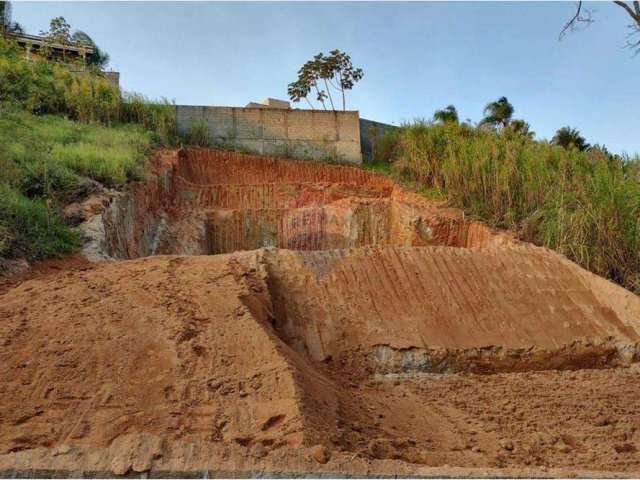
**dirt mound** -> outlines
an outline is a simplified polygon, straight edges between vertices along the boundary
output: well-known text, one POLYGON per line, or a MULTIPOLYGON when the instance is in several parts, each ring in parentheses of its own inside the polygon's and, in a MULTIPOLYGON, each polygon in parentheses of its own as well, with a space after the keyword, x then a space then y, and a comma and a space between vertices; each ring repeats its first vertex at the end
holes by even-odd
POLYGON ((377 370, 389 372, 413 370, 435 372, 594 367, 619 361, 624 363, 635 358, 640 326, 640 299, 634 298, 626 305, 597 298, 593 287, 577 266, 544 249, 524 245, 505 248, 471 250, 447 247, 395 247, 315 252, 267 251, 268 278, 274 306, 275 327, 287 341, 316 360, 337 359, 363 350, 377 370))
POLYGON ((585 475, 595 472, 639 473, 640 421, 639 369, 640 299, 547 250, 519 243, 510 236, 466 219, 458 212, 404 191, 388 181, 351 168, 274 160, 199 150, 157 156, 154 175, 120 195, 104 214, 106 247, 111 255, 135 260, 94 264, 57 262, 0 289, 0 473, 10 476, 28 471, 48 475, 81 470, 102 475, 152 471, 157 475, 257 474, 265 471, 287 475, 314 473, 448 475, 585 475), (153 255, 159 253, 211 253, 232 250, 236 252, 197 256, 153 255))
MULTIPOLYGON (((418 309, 422 302, 407 296, 404 308, 392 293, 385 304, 376 301, 375 285, 351 270, 355 264, 375 265, 382 271, 411 274, 411 261, 398 259, 416 252, 440 265, 465 259, 458 248, 430 248, 413 250, 360 250, 328 254, 270 250, 201 257, 154 257, 121 263, 108 263, 23 282, 0 296, 2 388, 0 464, 12 465, 37 446, 54 450, 71 445, 85 453, 77 462, 94 461, 93 468, 119 471, 143 457, 131 459, 116 446, 128 435, 148 435, 160 442, 143 466, 179 471, 213 468, 208 458, 270 458, 273 468, 285 468, 270 452, 300 451, 321 443, 336 451, 337 459, 356 454, 372 468, 387 471, 376 460, 397 459, 420 465, 452 465, 482 467, 523 466, 534 448, 540 465, 625 470, 637 468, 635 453, 617 454, 604 431, 620 436, 620 444, 634 443, 639 421, 635 371, 591 371, 570 377, 558 371, 490 377, 433 375, 429 349, 456 345, 465 362, 452 363, 456 356, 443 357, 434 370, 455 370, 484 361, 491 366, 504 356, 503 369, 546 368, 538 357, 524 355, 528 364, 509 351, 478 355, 483 345, 528 346, 551 353, 579 338, 586 340, 579 362, 569 354, 558 364, 571 369, 588 359, 590 367, 623 361, 614 344, 600 341, 610 336, 629 345, 636 339, 635 330, 591 295, 588 283, 566 270, 567 287, 550 286, 546 292, 557 289, 536 317, 469 315, 484 302, 496 301, 490 282, 470 281, 464 303, 454 290, 437 306, 433 324, 408 321, 413 308, 414 320, 430 318, 418 309), (581 455, 564 455, 557 445, 563 437, 562 418, 572 418, 570 449, 581 455), (516 452, 504 451, 498 443, 504 435, 518 446, 516 452), (596 425, 601 415, 614 415, 604 430, 596 425), (534 434, 544 422, 546 435, 540 442, 534 434), (189 458, 187 445, 199 445, 200 450, 189 458), (447 323, 450 336, 436 335, 447 323), (591 309, 591 316, 580 317, 580 309, 591 309), (530 326, 537 320, 545 333, 530 326), (424 358, 411 349, 426 349, 424 358), (476 332, 464 341, 464 331, 476 332)), ((522 262, 552 261, 552 254, 521 246, 511 254, 522 262)), ((514 294, 494 305, 495 311, 511 311, 523 297, 514 294)), ((314 469, 302 455, 289 468, 314 469)), ((497 254, 488 250, 482 253, 495 260, 497 254)), ((556 268, 571 270, 558 260, 556 268)))

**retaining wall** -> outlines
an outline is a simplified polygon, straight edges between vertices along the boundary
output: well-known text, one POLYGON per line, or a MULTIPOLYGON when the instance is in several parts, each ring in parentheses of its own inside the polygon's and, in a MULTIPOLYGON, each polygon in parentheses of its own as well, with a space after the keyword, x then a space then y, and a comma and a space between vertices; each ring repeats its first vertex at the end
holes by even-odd
POLYGON ((176 110, 178 132, 185 134, 192 124, 204 121, 208 127, 209 139, 213 144, 245 149, 254 153, 277 156, 286 156, 307 159, 332 159, 357 164, 362 163, 360 136, 359 113, 355 111, 336 111, 287 109, 192 106, 177 105, 176 110))

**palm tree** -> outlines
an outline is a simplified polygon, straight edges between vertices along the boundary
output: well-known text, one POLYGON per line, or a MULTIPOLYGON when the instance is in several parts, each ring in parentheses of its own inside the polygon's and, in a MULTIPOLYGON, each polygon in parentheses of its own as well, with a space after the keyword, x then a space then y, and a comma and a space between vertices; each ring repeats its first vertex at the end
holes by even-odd
POLYGON ((509 122, 508 128, 514 132, 526 138, 530 139, 534 139, 535 133, 530 128, 529 123, 521 119, 516 119, 509 122))
POLYGON ((485 116, 480 123, 484 125, 497 126, 504 127, 508 125, 514 112, 514 107, 504 96, 496 101, 487 104, 483 112, 485 116))
POLYGON ((568 127, 563 127, 557 130, 551 142, 552 144, 560 146, 567 149, 572 146, 581 151, 586 151, 589 147, 589 145, 576 128, 568 127))
POLYGON ((444 109, 435 111, 433 117, 434 121, 438 121, 442 123, 458 123, 459 121, 458 114, 456 109, 454 105, 449 105, 444 109))

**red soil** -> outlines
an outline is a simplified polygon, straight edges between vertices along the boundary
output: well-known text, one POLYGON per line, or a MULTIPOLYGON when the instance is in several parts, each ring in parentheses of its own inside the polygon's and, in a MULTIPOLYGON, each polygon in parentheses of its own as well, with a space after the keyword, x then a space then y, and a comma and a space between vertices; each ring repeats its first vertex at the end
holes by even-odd
POLYGON ((0 472, 31 469, 124 473, 128 471, 248 473, 252 472, 449 475, 503 475, 639 474, 640 396, 637 344, 640 331, 640 298, 585 271, 551 251, 516 242, 509 235, 463 219, 462 213, 423 200, 384 180, 354 169, 258 159, 203 151, 157 158, 156 175, 115 202, 106 214, 111 252, 132 259, 152 253, 225 250, 247 241, 245 233, 224 244, 207 230, 211 216, 239 215, 255 223, 244 223, 252 233, 264 209, 291 212, 263 225, 299 226, 299 235, 253 236, 252 243, 271 238, 279 245, 298 237, 297 250, 262 249, 201 256, 155 256, 120 262, 58 264, 17 280, 0 291, 0 472), (332 225, 298 215, 306 208, 341 212, 332 225), (367 221, 356 223, 358 205, 368 205, 367 221), (309 251, 336 243, 349 248, 309 251), (202 190, 192 187, 201 178, 202 190))

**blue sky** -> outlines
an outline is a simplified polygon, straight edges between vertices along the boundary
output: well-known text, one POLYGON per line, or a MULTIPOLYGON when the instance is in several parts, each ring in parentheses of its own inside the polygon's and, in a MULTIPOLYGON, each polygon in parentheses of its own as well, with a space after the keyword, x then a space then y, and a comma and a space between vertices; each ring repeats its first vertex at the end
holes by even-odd
POLYGON ((574 10, 574 2, 340 3, 124 3, 120 2, 56 3, 14 2, 13 15, 31 34, 47 28, 51 18, 62 14, 74 28, 86 31, 111 57, 111 67, 121 72, 122 88, 154 97, 167 97, 181 104, 241 106, 267 97, 286 98, 286 85, 295 79, 298 67, 316 53, 338 48, 349 53, 354 63, 364 69, 365 77, 347 97, 348 108, 360 110, 362 117, 396 124, 416 118, 430 118, 434 110, 454 103, 462 119, 480 120, 484 104, 505 94, 515 106, 515 117, 529 121, 538 138, 550 138, 558 127, 567 125, 578 128, 590 143, 604 143, 612 152, 640 152, 640 57, 623 48, 628 21, 622 9, 610 3, 590 3, 596 23, 558 42, 558 32, 574 10))

